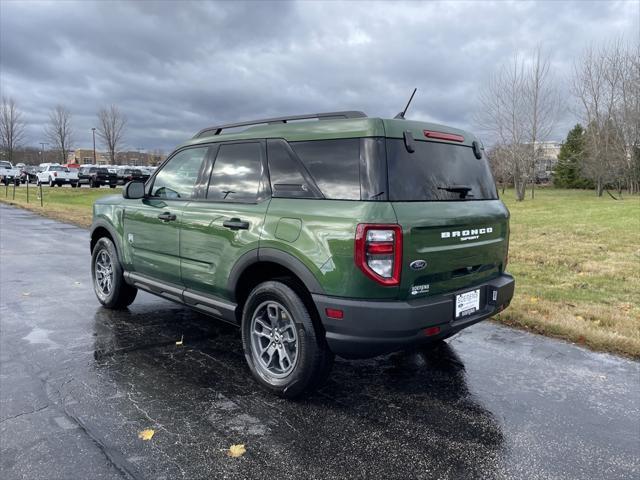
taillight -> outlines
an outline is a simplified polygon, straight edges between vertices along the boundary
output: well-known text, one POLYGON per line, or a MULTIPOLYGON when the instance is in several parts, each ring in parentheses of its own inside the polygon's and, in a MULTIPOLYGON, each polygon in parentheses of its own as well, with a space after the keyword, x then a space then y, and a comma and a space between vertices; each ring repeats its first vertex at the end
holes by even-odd
POLYGON ((355 248, 355 263, 368 277, 385 286, 393 286, 400 284, 400 279, 402 260, 402 230, 399 225, 381 224, 359 224, 356 229, 355 248))
POLYGON ((57 175, 57 172, 55 172, 53 173, 54 177, 57 177, 58 173, 57 175))

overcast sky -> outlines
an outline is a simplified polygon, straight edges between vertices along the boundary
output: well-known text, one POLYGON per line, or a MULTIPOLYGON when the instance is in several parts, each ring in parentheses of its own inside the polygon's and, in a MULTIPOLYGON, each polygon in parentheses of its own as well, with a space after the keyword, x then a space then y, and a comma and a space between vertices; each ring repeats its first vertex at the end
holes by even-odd
MULTIPOLYGON (((571 66, 585 46, 623 37, 639 39, 640 1, 461 2, 430 3, 364 2, 172 2, 58 1, 44 2, 0 0, 0 79, 2 95, 14 97, 28 122, 27 143, 35 145, 44 140, 42 131, 50 109, 57 104, 65 105, 74 114, 75 147, 89 147, 98 108, 116 103, 128 116, 127 148, 169 150, 207 125, 269 116, 340 110, 363 110, 371 116, 391 117, 401 110, 414 86, 419 89, 408 116, 472 130, 478 92, 493 70, 516 53, 527 56, 538 43, 550 54, 554 74, 565 89, 571 66)), ((553 139, 561 139, 576 120, 568 107, 558 122, 553 139)))

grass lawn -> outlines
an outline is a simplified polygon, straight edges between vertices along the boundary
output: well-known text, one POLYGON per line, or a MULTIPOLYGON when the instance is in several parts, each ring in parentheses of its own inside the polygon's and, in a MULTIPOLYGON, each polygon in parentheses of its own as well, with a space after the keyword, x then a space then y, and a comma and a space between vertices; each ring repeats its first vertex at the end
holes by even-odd
POLYGON ((43 207, 40 206, 40 201, 38 197, 39 191, 36 185, 32 183, 29 187, 29 203, 27 203, 27 189, 25 184, 15 188, 15 201, 13 197, 13 188, 10 184, 8 190, 4 185, 0 185, 0 202, 14 204, 49 217, 84 227, 90 227, 92 219, 92 204, 98 198, 108 195, 121 194, 121 188, 112 189, 108 188, 91 188, 84 186, 80 188, 60 187, 51 188, 47 186, 42 186, 43 200, 43 207))
POLYGON ((507 191, 503 199, 511 211, 511 231, 510 254, 508 269, 516 278, 516 294, 510 307, 496 318, 500 322, 530 329, 539 333, 568 339, 595 349, 619 353, 640 359, 640 196, 627 196, 622 200, 616 201, 608 197, 597 198, 592 191, 543 189, 538 189, 534 200, 527 199, 523 202, 516 202, 513 191, 507 191))
MULTIPOLYGON (((496 317, 497 321, 543 334, 563 338, 598 350, 614 352, 640 359, 640 197, 626 197, 620 202, 607 197, 597 198, 592 191, 537 189, 535 200, 515 201, 513 191, 507 191, 503 199, 511 211, 511 240, 508 270, 516 277, 516 294, 510 308, 496 317)), ((30 203, 26 205, 26 187, 16 188, 16 199, 12 200, 12 188, 6 193, 4 187, 0 188, 0 201, 12 203, 51 217, 86 227, 91 224, 91 203, 103 195, 120 193, 121 189, 99 189, 43 188, 44 208, 40 208, 36 187, 30 187, 30 203)))

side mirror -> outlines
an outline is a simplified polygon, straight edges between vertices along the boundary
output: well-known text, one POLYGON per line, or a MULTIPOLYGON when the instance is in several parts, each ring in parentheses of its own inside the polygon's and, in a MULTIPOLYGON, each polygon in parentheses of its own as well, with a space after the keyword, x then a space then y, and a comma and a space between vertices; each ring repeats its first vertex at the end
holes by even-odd
POLYGON ((140 199, 145 197, 145 183, 138 181, 129 181, 124 187, 122 194, 124 199, 140 199))

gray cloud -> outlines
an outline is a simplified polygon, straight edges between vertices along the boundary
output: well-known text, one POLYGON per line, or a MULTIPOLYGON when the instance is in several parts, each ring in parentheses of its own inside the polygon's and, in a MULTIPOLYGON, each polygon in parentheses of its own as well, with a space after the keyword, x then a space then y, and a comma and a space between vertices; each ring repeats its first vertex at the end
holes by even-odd
MULTIPOLYGON (((328 110, 361 109, 371 115, 392 116, 400 110, 414 85, 419 89, 409 116, 470 129, 478 92, 492 71, 516 52, 526 57, 538 43, 551 55, 555 75, 565 94, 571 66, 585 46, 618 38, 638 39, 640 3, 636 0, 615 2, 450 2, 446 3, 230 2, 46 2, 2 2, 0 9, 0 83, 2 94, 15 97, 29 122, 28 139, 33 145, 42 140, 48 110, 60 102, 73 111, 77 146, 88 146, 97 109, 114 102, 126 113, 129 123, 126 141, 129 148, 170 149, 204 126, 247 118, 328 110)), ((559 140, 575 120, 568 108, 553 134, 559 140)))

